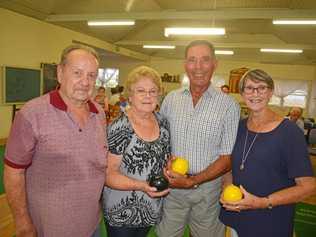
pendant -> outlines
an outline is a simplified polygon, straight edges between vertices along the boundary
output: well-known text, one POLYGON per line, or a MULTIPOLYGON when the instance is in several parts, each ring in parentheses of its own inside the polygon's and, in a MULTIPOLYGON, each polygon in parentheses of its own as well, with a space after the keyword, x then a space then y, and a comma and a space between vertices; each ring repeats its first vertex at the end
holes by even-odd
POLYGON ((243 170, 244 168, 244 164, 241 164, 240 166, 240 170, 243 170))

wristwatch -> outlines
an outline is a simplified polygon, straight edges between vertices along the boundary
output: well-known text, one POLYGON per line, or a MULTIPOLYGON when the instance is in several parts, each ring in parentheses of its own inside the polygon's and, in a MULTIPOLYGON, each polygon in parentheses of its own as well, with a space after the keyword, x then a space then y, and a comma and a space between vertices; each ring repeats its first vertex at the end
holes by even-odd
MULTIPOLYGON (((199 186, 198 182, 197 184, 194 184, 192 188, 193 189, 197 189, 199 186)), ((189 174, 188 173, 188 177, 193 177, 195 175, 189 174)))
POLYGON ((268 195, 266 198, 268 202, 267 210, 268 209, 270 210, 273 209, 273 206, 269 197, 268 195))
POLYGON ((199 186, 199 184, 195 184, 193 187, 193 189, 197 189, 199 186))

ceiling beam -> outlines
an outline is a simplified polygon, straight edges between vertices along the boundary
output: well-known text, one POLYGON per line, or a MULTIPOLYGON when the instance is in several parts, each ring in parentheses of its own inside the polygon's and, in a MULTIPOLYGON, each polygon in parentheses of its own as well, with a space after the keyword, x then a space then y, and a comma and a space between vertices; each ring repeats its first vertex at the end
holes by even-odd
POLYGON ((71 41, 76 44, 81 44, 100 50, 104 50, 111 53, 118 55, 120 55, 135 59, 143 61, 149 61, 151 56, 127 49, 124 48, 117 45, 112 44, 105 42, 101 44, 96 45, 92 45, 87 43, 76 40, 71 41))
MULTIPOLYGON (((316 45, 298 44, 289 44, 283 43, 285 44, 279 43, 270 44, 262 43, 253 43, 227 42, 226 43, 220 42, 212 41, 212 44, 217 48, 242 48, 246 49, 267 48, 297 48, 305 50, 316 50, 316 45)), ((127 40, 123 40, 115 43, 117 45, 135 45, 139 46, 146 45, 169 45, 182 46, 184 47, 188 45, 191 41, 141 41, 127 40)))
POLYGON ((118 12, 114 13, 112 12, 101 14, 52 14, 47 17, 45 21, 52 22, 81 21, 96 20, 116 20, 121 19, 146 20, 170 20, 174 19, 205 20, 209 20, 213 18, 220 19, 274 19, 279 18, 293 19, 300 18, 307 19, 316 18, 316 11, 313 9, 278 9, 256 8, 244 9, 246 8, 236 8, 232 9, 219 9, 203 11, 183 11, 169 10, 159 11, 137 12, 118 12))

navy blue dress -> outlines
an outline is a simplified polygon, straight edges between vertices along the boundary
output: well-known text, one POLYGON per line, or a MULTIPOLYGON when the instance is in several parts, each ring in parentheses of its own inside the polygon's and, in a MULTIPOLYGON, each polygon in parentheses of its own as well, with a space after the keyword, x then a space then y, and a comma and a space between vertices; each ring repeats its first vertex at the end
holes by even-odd
MULTIPOLYGON (((243 170, 240 170, 240 166, 244 147, 247 129, 246 125, 247 119, 240 121, 236 143, 232 153, 232 167, 233 183, 236 185, 241 185, 249 192, 260 197, 265 197, 276 191, 289 187, 294 186, 296 177, 313 176, 312 167, 310 161, 306 143, 302 131, 292 122, 288 120, 283 120, 274 130, 264 133, 259 133, 247 158, 243 170)), ((239 237, 291 237, 293 230, 293 224, 295 204, 275 206, 272 210, 267 209, 247 210, 239 212, 226 211, 224 208, 221 209, 220 220, 226 225, 231 227, 237 231, 239 237)), ((248 151, 250 145, 253 140, 256 133, 249 131, 246 151, 248 151)))

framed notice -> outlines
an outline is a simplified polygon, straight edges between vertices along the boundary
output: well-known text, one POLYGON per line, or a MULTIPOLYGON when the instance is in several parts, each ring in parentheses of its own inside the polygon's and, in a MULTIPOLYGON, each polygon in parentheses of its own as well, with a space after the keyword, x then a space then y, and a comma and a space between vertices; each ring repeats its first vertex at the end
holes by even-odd
POLYGON ((58 85, 57 76, 57 64, 52 64, 44 63, 40 65, 42 65, 43 73, 43 93, 45 94, 51 91, 56 89, 58 85))
POLYGON ((41 70, 33 68, 26 68, 10 66, 3 66, 2 78, 3 80, 3 104, 22 104, 33 98, 40 96, 41 90, 41 70))

